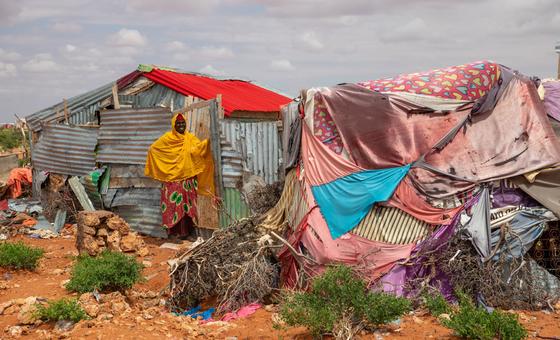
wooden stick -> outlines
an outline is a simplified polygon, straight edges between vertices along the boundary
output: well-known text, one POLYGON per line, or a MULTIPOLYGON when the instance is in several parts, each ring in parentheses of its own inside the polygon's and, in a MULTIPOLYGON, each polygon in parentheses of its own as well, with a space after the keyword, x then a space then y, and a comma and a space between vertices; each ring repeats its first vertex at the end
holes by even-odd
POLYGON ((66 124, 70 123, 69 122, 69 117, 68 117, 69 115, 67 103, 67 99, 63 99, 64 111, 64 115, 66 124))
POLYGON ((118 88, 116 83, 115 83, 112 88, 112 93, 114 109, 116 110, 120 109, 120 105, 118 97, 118 88))

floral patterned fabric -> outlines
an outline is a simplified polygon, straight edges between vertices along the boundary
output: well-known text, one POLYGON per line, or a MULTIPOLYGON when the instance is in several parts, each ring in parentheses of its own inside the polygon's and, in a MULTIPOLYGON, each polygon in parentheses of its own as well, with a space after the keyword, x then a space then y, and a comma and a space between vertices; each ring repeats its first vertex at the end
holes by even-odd
POLYGON ((196 178, 190 178, 185 180, 176 182, 165 182, 161 192, 162 225, 166 228, 171 229, 186 216, 190 217, 195 225, 197 222, 197 193, 198 183, 196 178))
POLYGON ((486 61, 477 62, 419 73, 404 74, 396 77, 364 82, 357 84, 378 92, 406 92, 443 98, 459 100, 476 100, 484 96, 496 83, 500 76, 500 69, 498 64, 486 61))

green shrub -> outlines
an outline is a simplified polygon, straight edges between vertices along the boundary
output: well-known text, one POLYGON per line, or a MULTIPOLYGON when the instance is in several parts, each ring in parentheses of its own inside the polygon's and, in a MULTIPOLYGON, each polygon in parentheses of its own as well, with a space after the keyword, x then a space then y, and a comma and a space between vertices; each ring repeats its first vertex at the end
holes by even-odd
POLYGON ((80 293, 91 292, 95 290, 102 291, 109 291, 122 290, 130 288, 137 282, 141 280, 141 273, 143 266, 136 261, 134 257, 128 256, 118 252, 113 252, 105 251, 97 257, 90 257, 86 255, 79 256, 71 271, 71 276, 70 280, 66 286, 68 290, 80 293))
POLYGON ((36 268, 39 260, 43 255, 44 249, 28 246, 21 242, 14 243, 8 242, 0 243, 0 267, 6 267, 16 269, 27 269, 32 270, 36 268))
POLYGON ((9 150, 19 146, 23 143, 22 139, 23 139, 21 132, 17 129, 13 128, 0 128, 0 151, 5 150, 9 150))
POLYGON ((349 321, 355 326, 359 324, 369 327, 373 327, 396 319, 410 309, 410 304, 408 300, 383 293, 368 292, 366 282, 356 277, 348 266, 335 266, 327 269, 324 274, 316 278, 313 282, 311 288, 308 292, 286 292, 280 307, 280 316, 285 323, 290 326, 305 326, 316 336, 323 334, 333 333, 340 322, 349 321))
POLYGON ((525 338, 527 334, 526 330, 519 323, 516 315, 496 310, 489 314, 484 308, 476 307, 466 295, 462 294, 458 294, 459 300, 459 309, 450 315, 450 320, 442 320, 443 325, 455 331, 456 335, 467 338, 473 339, 490 340, 496 338, 507 340, 516 340, 525 338))
POLYGON ((44 321, 55 321, 67 320, 75 322, 79 322, 80 320, 87 319, 88 315, 86 313, 78 303, 76 299, 63 299, 52 301, 45 306, 38 304, 37 309, 35 313, 35 317, 44 321))
POLYGON ((438 292, 428 292, 424 294, 423 293, 422 298, 424 305, 429 311, 431 315, 437 317, 442 314, 449 313, 451 309, 448 303, 444 297, 438 292))

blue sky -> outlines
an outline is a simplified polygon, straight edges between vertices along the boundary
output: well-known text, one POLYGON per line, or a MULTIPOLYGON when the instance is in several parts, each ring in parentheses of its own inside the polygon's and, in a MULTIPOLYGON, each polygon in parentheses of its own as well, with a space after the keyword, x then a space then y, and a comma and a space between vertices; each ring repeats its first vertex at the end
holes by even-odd
POLYGON ((14 115, 25 116, 67 98, 110 82, 136 68, 139 63, 168 65, 186 70, 249 79, 293 96, 303 88, 372 79, 485 59, 494 60, 529 75, 552 78, 556 73, 557 59, 553 46, 560 37, 560 0, 473 0, 469 1, 415 0, 202 0, 198 1, 178 0, 50 0, 0 0, 0 122, 12 122, 14 115))

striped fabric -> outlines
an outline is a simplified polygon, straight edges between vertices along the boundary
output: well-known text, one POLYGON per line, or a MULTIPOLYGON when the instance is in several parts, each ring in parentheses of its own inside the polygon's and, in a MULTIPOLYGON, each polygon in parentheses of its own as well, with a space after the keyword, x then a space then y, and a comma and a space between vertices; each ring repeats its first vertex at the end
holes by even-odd
POLYGON ((361 222, 351 232, 369 240, 395 244, 406 244, 422 240, 428 236, 433 231, 433 226, 418 219, 397 208, 375 205, 361 222))

